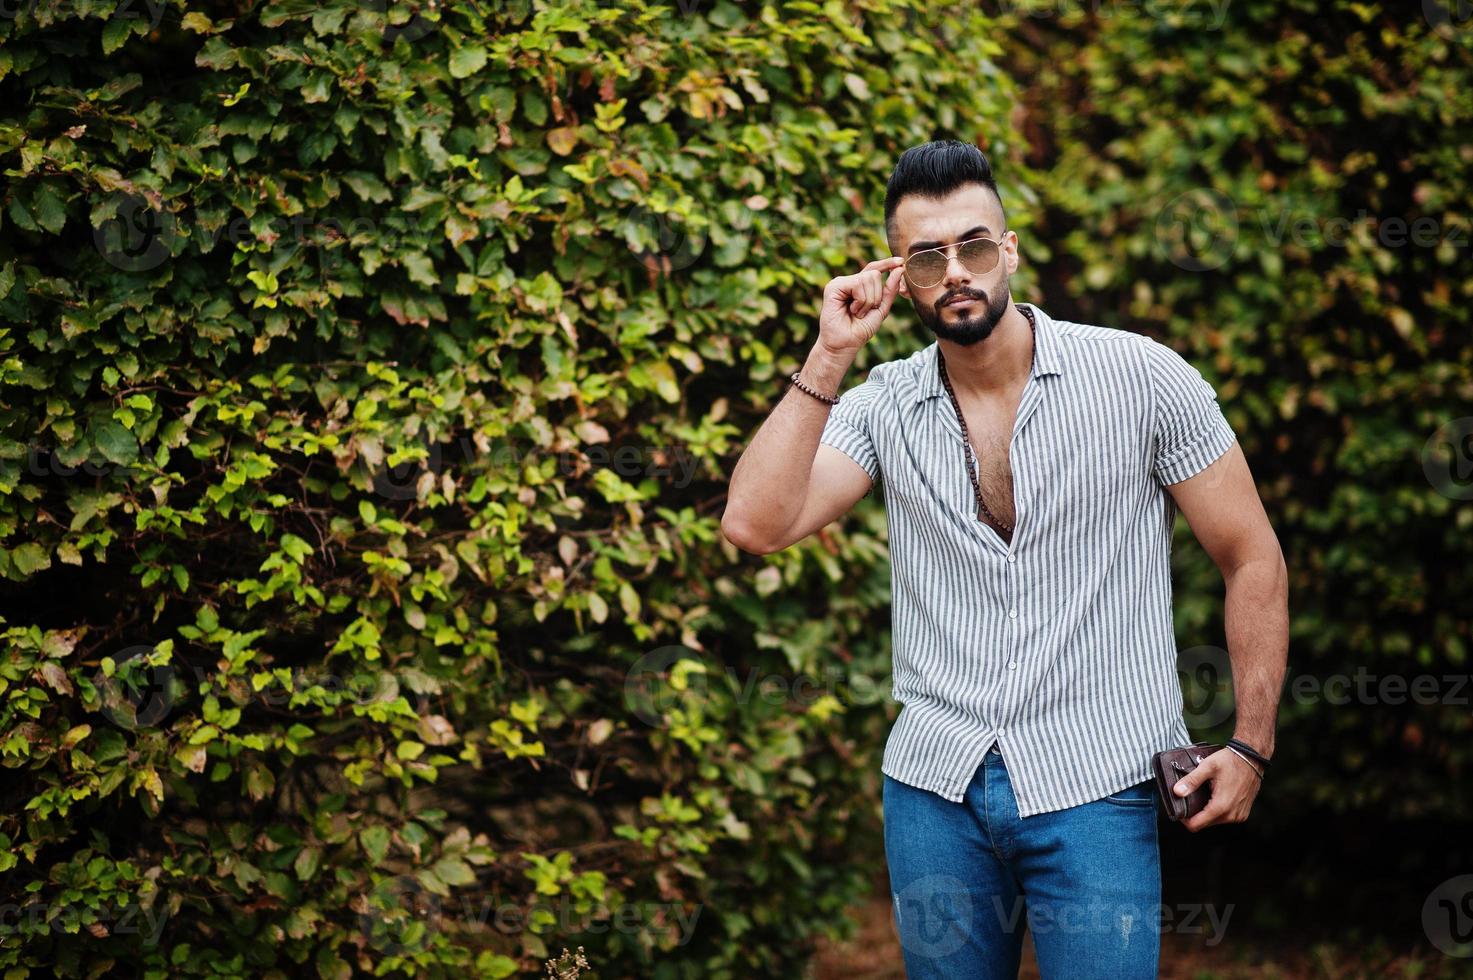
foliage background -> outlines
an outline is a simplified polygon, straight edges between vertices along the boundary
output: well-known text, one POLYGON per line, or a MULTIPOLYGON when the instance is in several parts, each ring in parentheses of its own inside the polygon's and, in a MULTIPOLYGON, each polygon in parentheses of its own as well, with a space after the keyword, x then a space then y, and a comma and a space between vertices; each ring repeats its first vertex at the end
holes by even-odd
POLYGON ((91 975, 109 964, 159 975, 513 974, 581 943, 598 976, 790 976, 820 930, 833 930, 872 870, 882 710, 846 711, 847 675, 825 696, 752 698, 701 675, 636 714, 645 677, 676 644, 739 672, 784 678, 846 665, 874 705, 885 673, 881 515, 768 563, 743 560, 716 535, 725 472, 743 434, 800 358, 824 281, 883 242, 871 213, 894 155, 942 125, 1002 131, 1010 104, 1000 72, 979 85, 975 64, 995 54, 981 16, 885 0, 863 5, 510 4, 381 9, 346 3, 199 3, 133 10, 83 1, 3 20, 3 367, 5 593, 3 891, 13 915, 0 963, 91 975), (689 486, 662 474, 673 447, 699 465, 689 486), (634 452, 634 475, 594 455, 622 447, 634 452))
MULTIPOLYGON (((37 1, 0 20, 0 460, 1 630, 0 966, 41 975, 529 975, 581 944, 594 976, 791 977, 881 866, 877 764, 888 724, 887 567, 879 502, 796 548, 764 560, 742 557, 717 534, 725 472, 806 351, 823 282, 880 253, 882 183, 900 150, 942 134, 977 140, 993 158, 1028 262, 1012 289, 1057 315, 1154 333, 1204 367, 1244 442, 1289 556, 1296 622, 1290 672, 1466 673, 1469 508, 1430 485, 1421 458, 1439 425, 1473 413, 1468 344, 1469 29, 1375 3, 1324 7, 1238 0, 1217 28, 1172 14, 900 2, 743 4, 672 1, 393 6, 292 1, 147 5, 37 1), (1353 219, 1360 208, 1379 218, 1429 216, 1462 246, 1304 245, 1267 240, 1282 215, 1353 219), (1179 195, 1220 194, 1182 241, 1179 195)), ((1466 827, 1467 707, 1286 703, 1273 782, 1248 826, 1206 846, 1251 855, 1269 839, 1308 855, 1284 888, 1253 903, 1257 927, 1280 925, 1293 902, 1326 893, 1325 870, 1369 840, 1405 879, 1368 930, 1416 924, 1423 894, 1473 855, 1427 844, 1422 828, 1466 827)), ((1184 536, 1177 624, 1184 646, 1220 642, 1220 582, 1184 536)), ((903 310, 866 365, 925 341, 903 310)))

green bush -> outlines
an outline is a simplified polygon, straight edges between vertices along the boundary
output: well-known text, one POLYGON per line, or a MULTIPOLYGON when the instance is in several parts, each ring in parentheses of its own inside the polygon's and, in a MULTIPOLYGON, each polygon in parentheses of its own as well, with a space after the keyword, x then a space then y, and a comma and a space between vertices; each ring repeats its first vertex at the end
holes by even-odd
MULTIPOLYGON (((936 134, 988 135, 1021 229, 1029 208, 990 22, 960 5, 888 0, 750 5, 680 1, 397 5, 287 0, 150 5, 37 0, 0 19, 0 162, 6 174, 0 230, 0 548, 6 653, 0 668, 0 758, 7 770, 0 824, 0 963, 8 973, 284 976, 531 974, 580 944, 598 977, 791 977, 878 866, 878 761, 888 718, 884 517, 872 500, 853 522, 768 561, 741 558, 717 533, 726 467, 810 345, 823 282, 884 251, 878 207, 897 153, 936 134), (818 692, 753 693, 751 680, 819 678, 818 692)), ((875 357, 911 346, 902 329, 875 357)))

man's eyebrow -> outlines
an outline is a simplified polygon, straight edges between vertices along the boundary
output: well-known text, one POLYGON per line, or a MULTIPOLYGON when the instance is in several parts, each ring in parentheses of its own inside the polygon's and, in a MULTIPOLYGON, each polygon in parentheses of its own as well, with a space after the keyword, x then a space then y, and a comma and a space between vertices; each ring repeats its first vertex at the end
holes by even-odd
MULTIPOLYGON (((962 241, 972 238, 992 234, 986 225, 977 225, 967 230, 957 237, 954 241, 962 241)), ((919 241, 911 244, 907 250, 908 255, 920 250, 940 247, 946 244, 951 244, 935 241, 919 241)))

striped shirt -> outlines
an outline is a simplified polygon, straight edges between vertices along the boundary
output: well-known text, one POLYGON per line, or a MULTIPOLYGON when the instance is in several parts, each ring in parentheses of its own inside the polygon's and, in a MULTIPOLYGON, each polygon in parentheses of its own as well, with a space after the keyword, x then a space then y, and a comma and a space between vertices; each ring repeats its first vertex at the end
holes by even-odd
POLYGON ((1022 818, 1095 800, 1150 778, 1151 754, 1191 741, 1183 720, 1171 604, 1170 550, 1176 508, 1164 486, 1193 476, 1222 455, 1236 440, 1209 383, 1175 351, 1138 333, 1053 319, 1028 303, 1036 319, 1033 363, 1016 415, 1010 448, 1016 512, 1011 544, 979 519, 956 414, 938 376, 937 343, 906 357, 878 365, 832 409, 820 441, 850 456, 882 487, 888 518, 892 589, 893 698, 903 705, 885 745, 882 773, 958 802, 994 741, 1005 757, 1022 818))

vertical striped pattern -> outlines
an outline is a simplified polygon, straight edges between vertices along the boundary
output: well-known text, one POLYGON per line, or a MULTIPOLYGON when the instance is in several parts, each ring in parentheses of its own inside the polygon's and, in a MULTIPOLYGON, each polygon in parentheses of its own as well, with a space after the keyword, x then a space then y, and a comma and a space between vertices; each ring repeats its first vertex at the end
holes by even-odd
POLYGON ((833 409, 821 440, 857 461, 882 487, 888 514, 892 577, 893 698, 904 705, 885 746, 882 772, 957 802, 994 741, 1006 757, 1021 817, 1095 800, 1147 779, 1153 752, 1187 743, 1172 622, 1169 556, 1175 509, 1163 485, 1189 478, 1222 455, 1236 439, 1208 382, 1176 352, 1140 334, 1052 319, 1030 303, 1037 326, 1033 368, 1019 404, 1011 445, 1016 514, 1012 546, 977 518, 957 420, 938 378, 936 343, 904 359, 880 364, 833 409))

